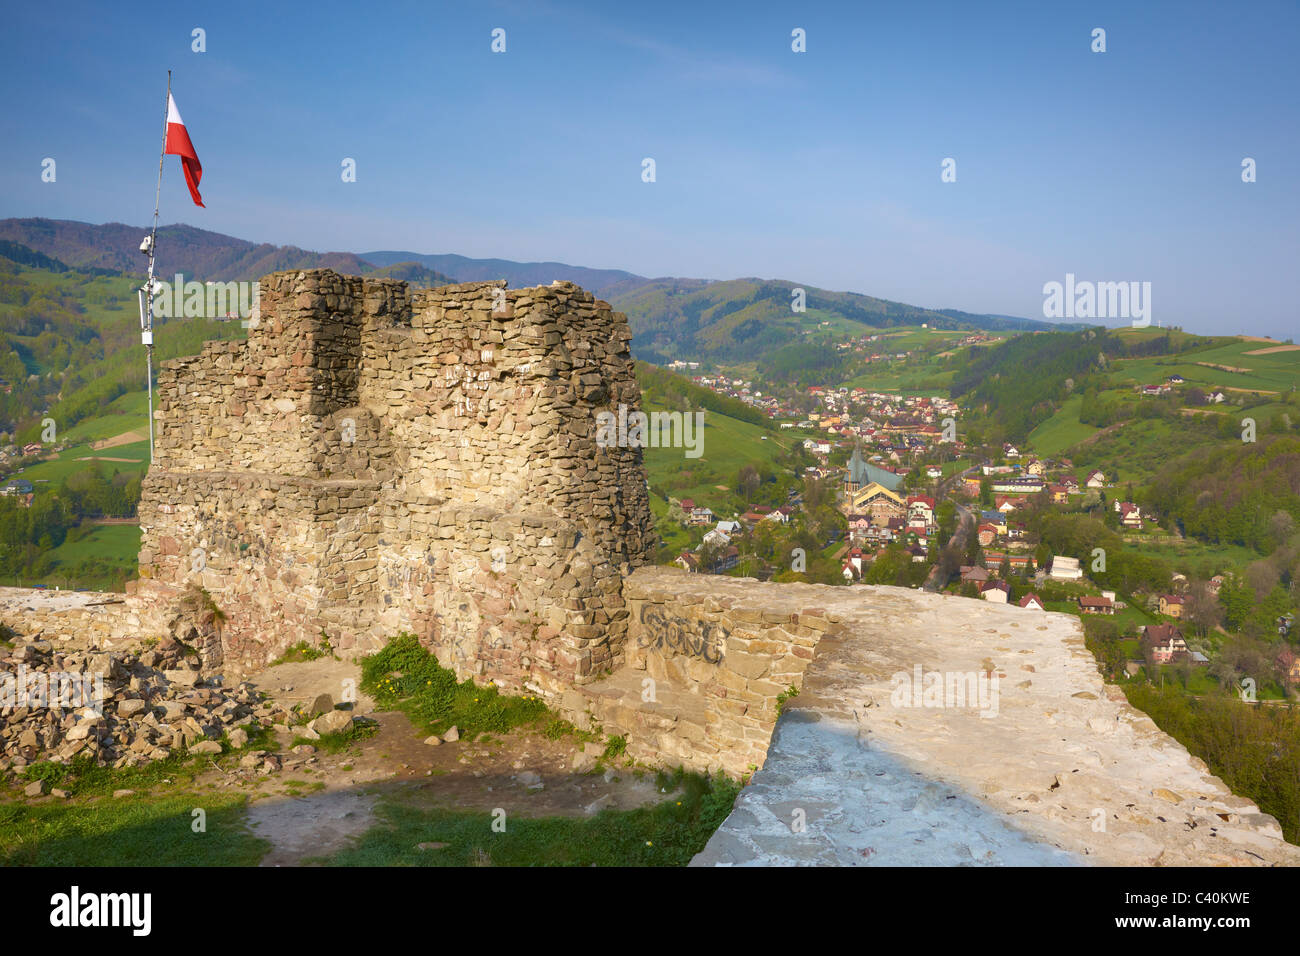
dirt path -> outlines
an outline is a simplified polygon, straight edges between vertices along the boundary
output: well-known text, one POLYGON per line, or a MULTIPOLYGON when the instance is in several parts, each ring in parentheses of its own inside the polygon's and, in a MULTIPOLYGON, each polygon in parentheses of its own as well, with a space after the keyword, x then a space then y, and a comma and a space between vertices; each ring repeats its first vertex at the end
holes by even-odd
POLYGON ((271 842, 273 847, 259 865, 266 867, 300 865, 305 858, 327 855, 344 849, 353 838, 362 834, 374 823, 374 796, 353 790, 329 791, 303 798, 269 799, 256 803, 250 808, 248 820, 254 834, 271 842))
POLYGON ((1264 355, 1282 352, 1287 352, 1300 350, 1300 345, 1281 345, 1247 351, 1241 354, 1248 355, 1264 355))
POLYGON ((268 695, 271 699, 287 708, 297 704, 310 703, 321 694, 330 694, 336 704, 346 700, 351 696, 355 697, 353 712, 358 715, 369 714, 374 708, 374 700, 359 690, 361 679, 360 667, 354 663, 328 658, 313 661, 288 663, 277 665, 247 679, 256 689, 268 695))
POLYGON ((112 437, 93 442, 90 446, 92 450, 100 450, 148 440, 148 430, 138 430, 128 431, 112 437))
MULTIPOLYGON (((291 751, 292 734, 281 734, 277 750, 285 755, 282 771, 264 776, 248 771, 227 774, 215 769, 198 781, 219 790, 246 790, 250 798, 248 821, 252 832, 273 844, 261 866, 290 866, 338 852, 376 823, 376 807, 384 799, 423 809, 439 808, 490 813, 499 806, 518 816, 586 816, 605 808, 632 809, 668 798, 655 788, 653 775, 638 776, 625 770, 583 774, 572 770, 583 746, 571 736, 552 741, 533 729, 432 746, 402 712, 374 712, 374 701, 360 693, 354 711, 378 722, 378 732, 335 755, 302 745, 291 751)), ((327 692, 339 700, 342 680, 360 681, 360 670, 355 664, 329 659, 280 665, 250 680, 279 703, 291 705, 327 692)))

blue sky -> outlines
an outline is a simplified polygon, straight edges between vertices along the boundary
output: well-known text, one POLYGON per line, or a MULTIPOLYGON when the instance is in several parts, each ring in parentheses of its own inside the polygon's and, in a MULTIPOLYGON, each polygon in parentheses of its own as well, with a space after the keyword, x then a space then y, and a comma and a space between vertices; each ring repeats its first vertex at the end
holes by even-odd
POLYGON ((204 166, 204 210, 192 206, 175 156, 164 173, 162 217, 250 239, 322 250, 406 249, 620 268, 646 275, 781 278, 938 308, 1042 316, 1043 284, 1073 272, 1079 279, 1152 282, 1153 319, 1199 331, 1294 335, 1300 323, 1295 284, 1300 252, 1300 4, 1290 3, 679 4, 551 3, 255 4, 6 5, 0 57, 6 104, 0 119, 0 215, 146 223, 152 213, 166 74, 204 166), (1258 163, 1258 182, 1241 182, 1241 161, 1249 155, 1258 163), (791 52, 791 29, 807 30, 807 53, 791 52), (956 159, 957 182, 939 181, 943 158, 956 159), (506 53, 491 53, 491 30, 506 29, 506 53), (57 182, 40 181, 43 158, 57 161, 57 182), (340 179, 343 158, 357 160, 357 182, 340 179), (641 182, 644 157, 656 159, 657 182, 641 182), (1106 53, 1089 49, 1095 27, 1106 29, 1106 53), (193 28, 205 29, 207 52, 191 52, 193 28))

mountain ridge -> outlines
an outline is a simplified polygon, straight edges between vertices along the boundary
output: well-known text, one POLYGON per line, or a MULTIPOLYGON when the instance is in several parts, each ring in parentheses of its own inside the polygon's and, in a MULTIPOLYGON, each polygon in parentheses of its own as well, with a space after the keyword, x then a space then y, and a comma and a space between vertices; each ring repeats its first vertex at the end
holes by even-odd
MULTIPOLYGON (((514 288, 547 284, 557 279, 576 282, 627 315, 633 331, 633 347, 646 356, 661 359, 682 358, 726 361, 747 360, 828 330, 851 335, 876 329, 923 323, 933 328, 1032 331, 1067 328, 1060 324, 1034 319, 925 308, 854 292, 836 292, 785 279, 648 277, 620 269, 599 269, 551 261, 523 262, 498 258, 476 259, 451 253, 427 254, 396 250, 364 252, 321 252, 249 241, 181 223, 159 227, 157 275, 165 277, 178 273, 215 281, 253 280, 273 271, 326 267, 351 274, 390 275, 422 286, 505 278, 514 288), (806 311, 795 312, 796 289, 804 289, 806 311)), ((78 270, 143 274, 144 258, 137 249, 147 229, 120 223, 99 224, 42 218, 0 219, 0 239, 16 256, 42 256, 78 270)))

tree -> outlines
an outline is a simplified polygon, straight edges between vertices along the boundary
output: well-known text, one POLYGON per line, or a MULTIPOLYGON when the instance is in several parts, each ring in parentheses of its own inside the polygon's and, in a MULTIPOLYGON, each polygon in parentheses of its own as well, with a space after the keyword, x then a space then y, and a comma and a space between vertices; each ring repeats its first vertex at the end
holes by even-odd
POLYGON ((1223 624, 1224 613, 1218 599, 1205 582, 1197 582, 1190 588, 1184 608, 1183 616, 1202 636, 1214 630, 1223 624))
POLYGON ((713 571, 727 551, 728 545, 716 540, 703 542, 696 553, 701 566, 708 571, 713 571))
POLYGON ((1242 678, 1251 677, 1259 684, 1270 678, 1274 671, 1274 657, 1267 643, 1245 635, 1234 635, 1226 641, 1210 667, 1210 673, 1225 687, 1238 687, 1242 678))
POLYGON ((1280 580, 1279 571, 1268 560, 1257 560, 1246 567, 1245 578, 1246 582, 1254 592, 1256 599, 1262 599, 1276 588, 1280 580))
POLYGON ((668 500, 667 517, 670 520, 678 524, 684 524, 686 520, 686 516, 681 506, 680 500, 671 496, 668 500))
POLYGON ((1234 573, 1230 573, 1225 578, 1219 593, 1218 600, 1223 609, 1226 626, 1235 631, 1244 625, 1255 603, 1254 590, 1234 573))
POLYGON ((1287 510, 1277 509, 1268 521, 1268 534, 1279 545, 1290 537, 1295 528, 1295 519, 1287 510))
POLYGON ((950 544, 940 550, 937 563, 938 569, 936 573, 939 587, 944 587, 961 566, 961 551, 950 544))

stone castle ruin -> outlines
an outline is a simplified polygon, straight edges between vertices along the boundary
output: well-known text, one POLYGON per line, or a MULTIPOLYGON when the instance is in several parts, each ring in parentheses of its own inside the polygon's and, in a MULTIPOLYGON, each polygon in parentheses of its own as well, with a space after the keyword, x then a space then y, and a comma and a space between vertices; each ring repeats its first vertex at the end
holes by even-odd
POLYGON ((625 317, 571 283, 511 291, 500 281, 414 291, 402 282, 316 270, 275 273, 261 280, 260 308, 245 342, 210 342, 198 356, 163 363, 154 420, 156 459, 143 484, 139 576, 122 596, 3 591, 0 621, 42 647, 123 648, 151 637, 176 637, 197 651, 204 673, 236 677, 258 671, 300 640, 353 657, 376 650, 402 630, 411 632, 458 676, 538 695, 576 725, 626 737, 626 754, 647 764, 756 775, 701 859, 716 862, 859 862, 867 849, 902 853, 925 833, 956 860, 1036 859, 1023 841, 1111 864, 1300 863, 1275 821, 1238 796, 1101 679, 1076 618, 897 588, 762 583, 648 565, 655 540, 641 449, 598 441, 601 414, 641 408, 625 317), (919 671, 997 684, 995 707, 899 705, 893 684, 919 671), (808 832, 791 834, 790 801, 808 809, 808 832))
POLYGON ((261 280, 261 309, 245 342, 210 342, 198 356, 165 363, 158 380, 156 458, 142 489, 139 596, 157 602, 193 582, 207 589, 227 617, 208 664, 236 672, 261 667, 299 640, 317 645, 322 636, 343 653, 370 652, 400 631, 412 631, 461 677, 488 675, 506 689, 533 688, 553 697, 621 664, 628 630, 621 580, 647 558, 653 538, 640 449, 596 446, 596 412, 639 404, 626 319, 572 284, 508 291, 503 280, 416 291, 401 282, 316 271, 275 273, 261 280))

